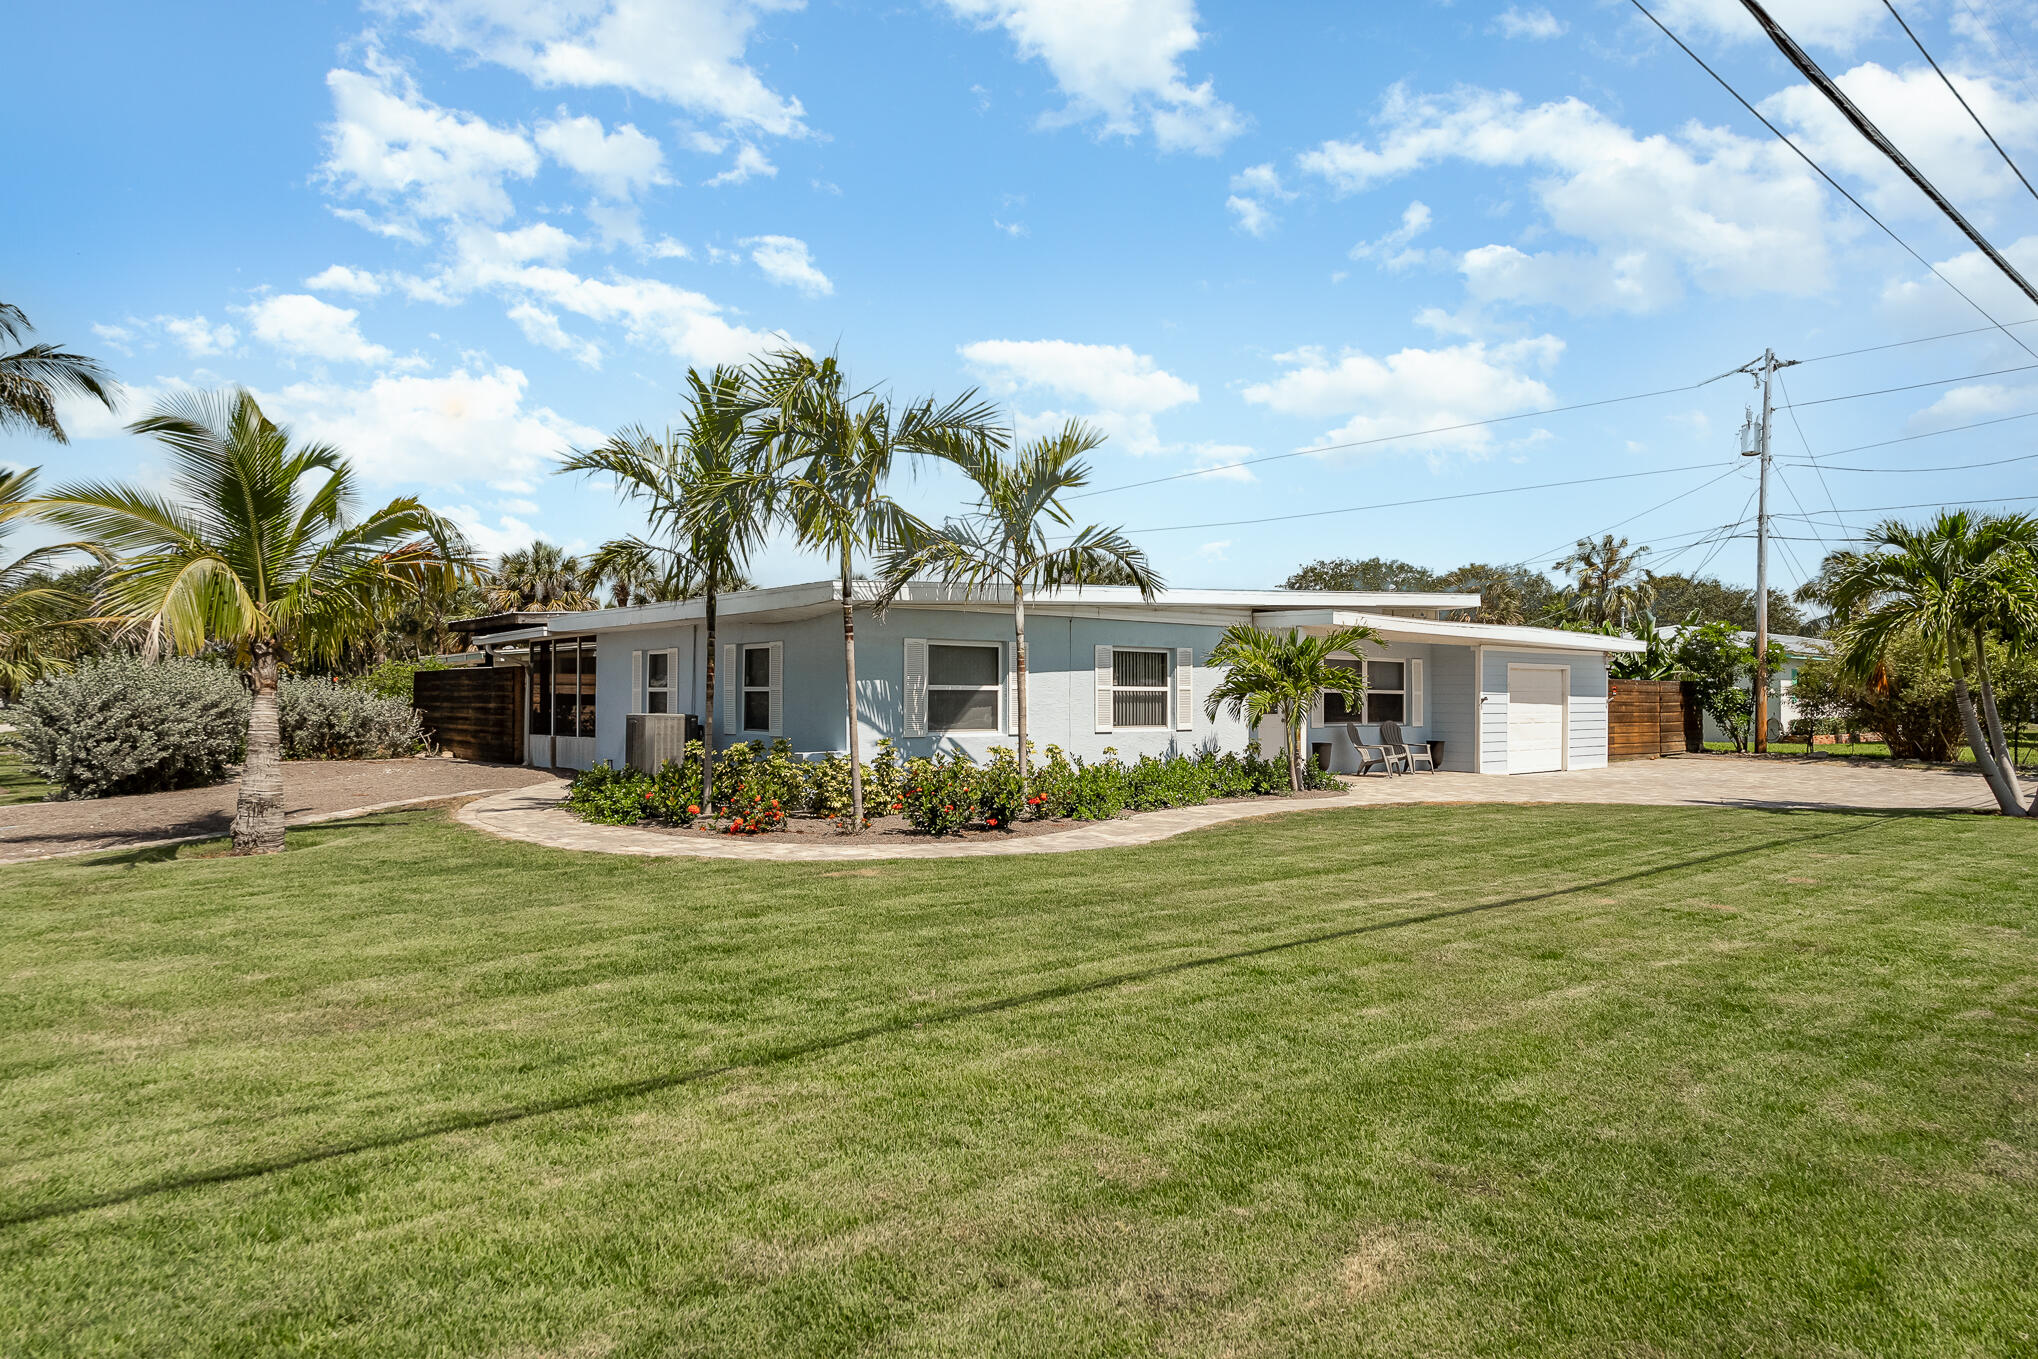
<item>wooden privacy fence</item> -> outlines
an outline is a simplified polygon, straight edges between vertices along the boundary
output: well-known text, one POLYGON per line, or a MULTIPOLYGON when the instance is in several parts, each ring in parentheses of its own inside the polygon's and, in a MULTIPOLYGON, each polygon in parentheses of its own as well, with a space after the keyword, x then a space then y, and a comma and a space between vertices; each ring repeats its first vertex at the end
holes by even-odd
POLYGON ((1649 680, 1615 679, 1609 681, 1608 728, 1608 760, 1644 759, 1702 749, 1702 716, 1686 682, 1649 680))
POLYGON ((434 745, 461 758, 502 763, 524 762, 524 668, 520 666, 474 666, 416 673, 413 702, 434 745))

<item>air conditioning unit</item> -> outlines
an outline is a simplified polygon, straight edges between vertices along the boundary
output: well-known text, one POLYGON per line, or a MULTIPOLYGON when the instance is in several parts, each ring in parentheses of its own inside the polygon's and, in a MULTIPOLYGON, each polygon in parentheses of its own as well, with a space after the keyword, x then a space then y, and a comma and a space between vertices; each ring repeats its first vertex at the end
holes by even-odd
POLYGON ((684 761, 687 743, 703 739, 700 719, 695 714, 629 714, 626 719, 626 764, 648 774, 656 774, 668 759, 676 763, 684 761))

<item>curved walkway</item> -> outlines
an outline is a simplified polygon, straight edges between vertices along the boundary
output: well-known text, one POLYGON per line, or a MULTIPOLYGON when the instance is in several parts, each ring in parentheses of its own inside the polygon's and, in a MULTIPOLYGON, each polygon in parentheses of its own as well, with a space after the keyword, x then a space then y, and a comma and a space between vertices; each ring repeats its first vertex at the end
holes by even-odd
POLYGON ((1862 766, 1821 761, 1701 756, 1617 764, 1600 770, 1508 777, 1445 773, 1347 780, 1347 792, 1283 805, 1259 800, 1175 809, 1009 840, 891 844, 818 842, 808 837, 715 838, 684 836, 627 826, 584 824, 559 807, 567 785, 555 780, 486 797, 457 809, 457 819, 488 834, 552 848, 644 856, 828 862, 1060 853, 1146 844, 1213 825, 1264 816, 1367 806, 1436 803, 1587 803, 1740 807, 1762 809, 1988 811, 1995 806, 1980 776, 1963 771, 1862 766))

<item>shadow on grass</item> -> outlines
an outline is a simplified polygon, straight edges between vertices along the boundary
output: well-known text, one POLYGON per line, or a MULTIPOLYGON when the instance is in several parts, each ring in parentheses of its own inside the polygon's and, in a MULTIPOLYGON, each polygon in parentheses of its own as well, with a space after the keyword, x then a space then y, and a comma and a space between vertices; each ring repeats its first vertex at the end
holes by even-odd
POLYGON ((1937 812, 1863 811, 1864 823, 1834 830, 1772 839, 1621 874, 1500 899, 1313 933, 1305 936, 1076 981, 915 1016, 907 1016, 808 1041, 774 1047, 745 1060, 668 1072, 636 1080, 611 1083, 546 1100, 446 1117, 421 1126, 216 1169, 161 1177, 107 1193, 0 1213, 0 1227, 16 1226, 118 1205, 186 1189, 235 1183, 341 1158, 658 1093, 737 1072, 758 1070, 813 1055, 828 1053, 890 1035, 1104 991, 1123 986, 1337 941, 1544 902, 1579 893, 1604 891, 1755 855, 1863 833, 1881 821, 1946 815, 1937 812))

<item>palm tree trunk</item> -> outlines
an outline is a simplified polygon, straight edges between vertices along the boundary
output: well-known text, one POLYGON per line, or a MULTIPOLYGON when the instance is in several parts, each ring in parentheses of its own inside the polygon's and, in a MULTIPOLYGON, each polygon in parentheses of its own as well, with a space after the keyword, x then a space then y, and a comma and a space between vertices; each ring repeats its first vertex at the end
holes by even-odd
POLYGON ((1968 684, 1961 656, 1961 640, 1956 636, 1948 641, 1947 658, 1954 684, 1956 701, 1969 746, 2002 811, 2007 815, 2023 815, 2024 809, 2021 800, 2004 781, 2003 775, 1978 721, 1973 696, 1968 684))
POLYGON ((1030 795, 1028 755, 1028 707, 1027 684, 1028 665, 1023 596, 1023 583, 1015 576, 1013 585, 1015 641, 1014 663, 1017 758, 1022 803, 1030 795))
POLYGON ((1980 698, 1980 707, 1991 751, 2001 770, 2003 779, 2010 789, 2018 805, 2022 805, 2023 796, 2015 765, 2006 744, 1987 663, 1986 646, 1978 632, 1974 637, 1976 662, 1975 672, 1980 698))
POLYGON ((1290 703, 1284 716, 1284 742, 1292 793, 1297 794, 1302 791, 1301 769, 1298 758, 1302 736, 1301 725, 1301 713, 1299 705, 1290 703))
POLYGON ((273 641, 259 641, 254 644, 250 674, 253 690, 245 758, 239 785, 236 813, 231 825, 232 852, 237 855, 277 853, 284 848, 283 788, 278 697, 278 659, 273 641))
POLYGON ((715 577, 711 572, 704 593, 706 663, 705 672, 703 714, 703 761, 701 807, 703 813, 713 814, 713 787, 712 768, 715 746, 715 729, 717 630, 717 593, 715 577))
POLYGON ((841 564, 842 602, 849 760, 850 764, 851 833, 860 833, 864 824, 864 795, 860 749, 855 660, 854 607, 849 546, 844 543, 841 564))

